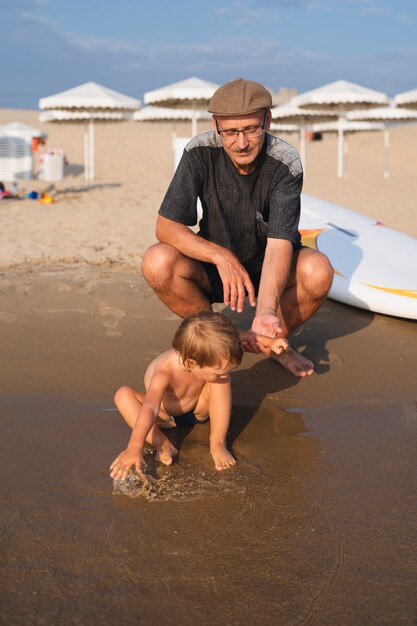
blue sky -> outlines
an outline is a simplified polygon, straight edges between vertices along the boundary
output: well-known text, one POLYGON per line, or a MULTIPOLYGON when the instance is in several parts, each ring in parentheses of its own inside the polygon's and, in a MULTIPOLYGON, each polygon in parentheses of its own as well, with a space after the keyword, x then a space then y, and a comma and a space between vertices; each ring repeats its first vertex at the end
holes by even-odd
POLYGON ((296 88, 299 93, 338 79, 345 79, 386 93, 391 97, 396 93, 417 88, 417 0, 172 0, 2 0, 2 19, 0 41, 1 74, 0 107, 37 108, 38 99, 91 80, 141 100, 144 92, 193 76, 220 83, 240 76, 261 82, 275 91, 284 86, 296 88))

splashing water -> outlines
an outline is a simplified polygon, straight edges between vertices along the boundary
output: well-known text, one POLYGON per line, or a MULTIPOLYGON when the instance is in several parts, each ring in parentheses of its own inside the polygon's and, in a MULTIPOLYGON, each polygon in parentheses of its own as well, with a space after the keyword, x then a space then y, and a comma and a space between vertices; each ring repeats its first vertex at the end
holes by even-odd
POLYGON ((258 473, 255 467, 250 468, 245 464, 245 468, 240 465, 227 471, 221 472, 193 465, 177 464, 168 467, 160 465, 151 459, 145 462, 142 474, 132 469, 124 481, 113 480, 113 494, 126 496, 132 498, 143 498, 149 501, 191 500, 211 495, 215 496, 220 494, 246 494, 248 480, 254 469, 258 473))

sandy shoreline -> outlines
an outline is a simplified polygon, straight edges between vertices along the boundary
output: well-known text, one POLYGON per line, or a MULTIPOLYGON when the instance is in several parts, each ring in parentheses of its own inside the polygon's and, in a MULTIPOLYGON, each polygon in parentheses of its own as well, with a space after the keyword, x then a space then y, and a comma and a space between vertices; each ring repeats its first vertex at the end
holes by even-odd
MULTIPOLYGON (((187 123, 125 123, 96 125, 96 181, 89 183, 84 182, 82 170, 82 140, 84 128, 78 124, 71 125, 47 124, 42 127, 49 133, 48 146, 64 148, 69 162, 68 177, 54 184, 39 180, 20 182, 18 188, 24 197, 28 191, 49 191, 57 202, 49 205, 26 199, 19 201, 0 201, 0 269, 31 263, 46 264, 81 262, 94 264, 115 263, 132 266, 136 265, 143 252, 154 239, 155 218, 173 170, 172 132, 186 137, 190 129, 187 123)), ((415 164, 417 160, 417 125, 408 125, 391 129, 390 178, 384 180, 382 138, 381 133, 366 133, 349 136, 349 178, 336 178, 336 137, 329 135, 320 142, 310 142, 307 146, 304 192, 331 201, 379 220, 386 225, 417 238, 417 220, 415 210, 417 187, 415 164)), ((39 127, 37 112, 0 110, 0 124, 17 120, 39 127)), ((283 139, 298 147, 297 135, 282 135, 283 139)), ((208 123, 200 123, 199 131, 208 130, 208 123)))
MULTIPOLYGON (((293 338, 294 345, 316 363, 317 374, 304 380, 296 379, 268 359, 248 354, 233 376, 233 412, 229 444, 238 461, 237 468, 221 475, 214 473, 207 445, 208 425, 171 433, 181 454, 172 468, 160 468, 148 454, 149 479, 129 497, 114 493, 107 466, 125 444, 129 433, 113 406, 113 394, 122 383, 140 387, 146 367, 155 355, 168 348, 179 320, 157 300, 138 270, 142 253, 154 239, 154 219, 172 171, 170 148, 172 127, 126 125, 97 127, 97 182, 88 185, 81 179, 81 127, 47 127, 52 145, 65 147, 74 173, 55 186, 56 204, 44 205, 29 200, 0 202, 0 341, 3 366, 0 372, 2 511, 0 515, 2 554, 2 623, 15 626, 54 624, 66 625, 208 624, 252 625, 279 624, 413 625, 417 614, 415 534, 416 505, 417 381, 416 323, 359 310, 329 300, 293 338)), ((417 179, 415 175, 417 126, 392 130, 392 177, 384 181, 379 136, 350 138, 350 178, 337 181, 333 139, 308 145, 305 191, 372 216, 410 235, 417 236, 417 179)), ((38 126, 33 112, 9 118, 0 110, 0 123, 19 120, 38 126)), ((248 310, 241 316, 229 315, 242 328, 249 328, 252 316, 248 310)), ((35 180, 18 186, 43 190, 50 184, 35 180)))

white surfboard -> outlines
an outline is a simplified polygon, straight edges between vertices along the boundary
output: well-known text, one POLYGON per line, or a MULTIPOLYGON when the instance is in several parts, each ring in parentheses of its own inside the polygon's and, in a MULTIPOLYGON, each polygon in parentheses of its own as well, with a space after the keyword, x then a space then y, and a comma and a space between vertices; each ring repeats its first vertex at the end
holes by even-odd
POLYGON ((388 228, 373 219, 323 200, 303 194, 301 202, 301 215, 299 229, 301 233, 303 244, 323 252, 329 259, 335 271, 335 275, 329 295, 332 299, 371 311, 404 318, 417 319, 417 239, 388 228))

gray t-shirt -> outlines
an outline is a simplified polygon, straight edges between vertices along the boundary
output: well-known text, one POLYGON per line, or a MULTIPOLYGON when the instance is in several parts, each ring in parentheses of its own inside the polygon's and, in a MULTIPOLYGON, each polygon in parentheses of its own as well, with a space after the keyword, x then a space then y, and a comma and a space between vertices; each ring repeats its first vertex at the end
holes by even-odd
POLYGON ((199 235, 230 250, 243 262, 258 256, 265 247, 267 237, 290 240, 296 249, 301 245, 298 227, 300 212, 300 196, 303 179, 301 162, 297 151, 289 144, 267 133, 254 173, 247 175, 240 174, 223 148, 221 139, 214 130, 196 136, 187 144, 177 169, 160 208, 159 215, 191 227, 197 223, 197 198, 200 198, 203 213, 199 225, 199 235))

